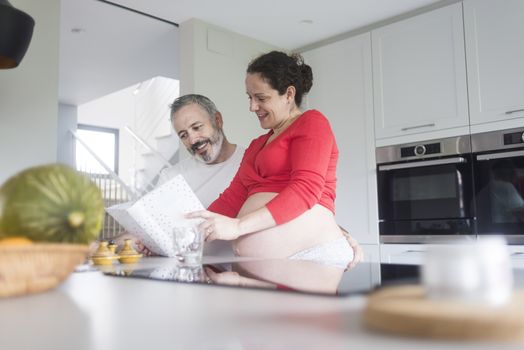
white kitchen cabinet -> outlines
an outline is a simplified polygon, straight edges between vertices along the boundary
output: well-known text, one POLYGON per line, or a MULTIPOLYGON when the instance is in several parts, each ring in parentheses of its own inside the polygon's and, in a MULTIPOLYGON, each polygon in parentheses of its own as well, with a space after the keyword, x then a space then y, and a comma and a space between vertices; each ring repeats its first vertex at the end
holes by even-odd
POLYGON ((337 171, 337 185, 336 214, 337 222, 361 243, 378 244, 378 217, 377 208, 375 150, 373 127, 372 87, 371 66, 371 55, 370 32, 353 37, 304 52, 303 55, 307 63, 313 68, 314 84, 306 100, 307 108, 317 109, 326 115, 330 122, 335 135, 340 153, 337 171))
POLYGON ((397 137, 397 143, 408 142, 414 139, 401 139, 402 136, 420 133, 428 133, 453 128, 462 127, 461 131, 455 134, 469 133, 469 128, 462 9, 461 2, 379 28, 372 31, 373 75, 374 91, 375 135, 377 139, 397 137))
POLYGON ((432 245, 424 244, 380 244, 380 262, 383 263, 397 264, 420 265, 424 263, 425 256, 427 249, 432 245))
POLYGON ((524 15, 524 0, 506 0, 502 1, 484 0, 464 0, 464 16, 470 111, 470 120, 472 125, 495 122, 500 124, 476 128, 478 132, 515 127, 524 125, 524 119, 515 119, 524 117, 524 27, 523 23, 524 15))
POLYGON ((520 269, 524 269, 524 246, 522 245, 509 245, 508 248, 510 255, 513 268, 520 269))
MULTIPOLYGON (((424 265, 426 254, 429 249, 439 245, 433 244, 380 244, 380 263, 417 265, 424 265)), ((513 268, 524 269, 524 245, 508 245, 508 250, 513 268)), ((364 252, 366 258, 366 252, 369 252, 369 249, 365 249, 364 252)))
POLYGON ((361 246, 363 253, 363 257, 362 261, 364 262, 371 263, 374 265, 376 263, 380 263, 380 256, 379 245, 377 244, 361 244, 361 246))

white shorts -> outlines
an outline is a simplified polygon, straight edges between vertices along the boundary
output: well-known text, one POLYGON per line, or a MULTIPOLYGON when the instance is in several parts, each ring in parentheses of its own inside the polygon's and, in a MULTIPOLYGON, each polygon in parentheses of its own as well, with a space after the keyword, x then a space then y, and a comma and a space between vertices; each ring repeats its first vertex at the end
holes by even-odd
POLYGON ((352 262, 354 257, 353 250, 345 236, 334 240, 308 248, 290 256, 289 259, 298 260, 305 260, 317 262, 326 265, 338 267, 345 269, 352 262))

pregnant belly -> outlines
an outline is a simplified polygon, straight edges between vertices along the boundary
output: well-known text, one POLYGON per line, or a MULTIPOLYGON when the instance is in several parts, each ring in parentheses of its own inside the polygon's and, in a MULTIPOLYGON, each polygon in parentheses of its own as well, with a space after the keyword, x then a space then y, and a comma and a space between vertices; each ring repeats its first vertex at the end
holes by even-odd
MULTIPOLYGON (((341 237, 342 234, 336 222, 333 214, 329 209, 317 204, 296 218, 284 224, 243 236, 233 242, 233 247, 236 255, 243 256, 270 258, 286 258, 298 252, 316 245, 341 237)), ((246 201, 240 211, 238 217, 240 217, 261 208, 277 195, 276 193, 261 192, 251 195, 246 201)))

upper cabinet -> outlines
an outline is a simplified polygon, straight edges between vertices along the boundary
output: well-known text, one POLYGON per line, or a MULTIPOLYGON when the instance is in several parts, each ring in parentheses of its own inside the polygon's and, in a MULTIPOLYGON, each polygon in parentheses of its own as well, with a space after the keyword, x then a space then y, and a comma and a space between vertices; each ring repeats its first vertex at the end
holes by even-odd
MULTIPOLYGON (((522 125, 522 121, 514 118, 524 117, 524 24, 524 0, 506 0, 502 1, 484 0, 464 0, 465 39, 467 59, 470 113, 471 125, 477 125, 480 129, 482 123, 499 122, 500 128, 511 127, 522 125)), ((490 129, 499 128, 493 124, 484 126, 490 129)))
POLYGON ((469 132, 463 23, 462 14, 462 4, 457 3, 427 13, 382 27, 372 31, 372 60, 374 93, 375 133, 377 139, 397 137, 419 133, 424 133, 459 127, 464 127, 459 134, 469 132))
POLYGON ((310 92, 306 97, 307 108, 315 108, 325 114, 329 120, 335 135, 339 150, 339 159, 337 171, 336 217, 338 224, 345 228, 361 243, 378 244, 378 223, 375 169, 375 149, 373 127, 373 112, 371 62, 371 46, 369 32, 303 52, 304 60, 313 68, 314 83, 310 92))

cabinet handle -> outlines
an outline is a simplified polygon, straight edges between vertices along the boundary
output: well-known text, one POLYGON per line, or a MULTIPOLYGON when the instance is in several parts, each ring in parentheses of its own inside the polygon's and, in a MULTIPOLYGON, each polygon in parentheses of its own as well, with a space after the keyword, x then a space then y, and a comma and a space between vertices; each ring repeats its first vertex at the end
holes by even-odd
POLYGON ((421 128, 428 127, 434 127, 435 125, 435 123, 432 123, 428 124, 414 126, 401 128, 401 131, 408 131, 408 130, 421 128))
POLYGON ((424 254, 428 252, 424 250, 420 250, 410 249, 411 250, 406 250, 401 254, 407 254, 420 253, 424 253, 424 254))
POLYGON ((524 110, 524 109, 518 109, 514 110, 511 110, 504 113, 507 115, 518 112, 523 112, 524 110))

